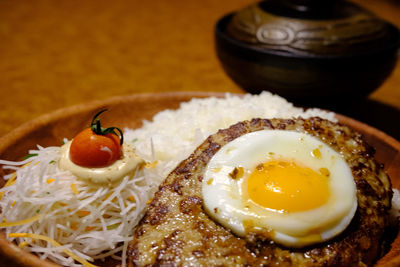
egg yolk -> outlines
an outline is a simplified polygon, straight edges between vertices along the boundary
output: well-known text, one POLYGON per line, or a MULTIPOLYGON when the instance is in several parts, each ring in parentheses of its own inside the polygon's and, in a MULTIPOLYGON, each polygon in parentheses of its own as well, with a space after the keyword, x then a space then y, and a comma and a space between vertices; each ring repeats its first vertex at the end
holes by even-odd
POLYGON ((281 212, 297 212, 309 210, 316 208, 326 203, 329 197, 329 188, 328 184, 329 176, 319 173, 307 167, 297 165, 295 162, 273 160, 258 165, 248 178, 247 189, 249 199, 261 206, 268 209, 272 209, 281 212))

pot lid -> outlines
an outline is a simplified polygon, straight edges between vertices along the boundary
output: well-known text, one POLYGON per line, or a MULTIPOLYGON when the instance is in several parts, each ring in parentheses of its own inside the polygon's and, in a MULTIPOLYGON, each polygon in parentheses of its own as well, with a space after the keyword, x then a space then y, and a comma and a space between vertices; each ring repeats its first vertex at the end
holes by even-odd
POLYGON ((247 7, 234 14, 228 24, 226 30, 227 34, 233 38, 269 52, 286 53, 296 56, 316 56, 329 57, 363 55, 379 52, 388 48, 399 47, 399 32, 397 28, 366 10, 352 3, 340 0, 266 0, 247 7))

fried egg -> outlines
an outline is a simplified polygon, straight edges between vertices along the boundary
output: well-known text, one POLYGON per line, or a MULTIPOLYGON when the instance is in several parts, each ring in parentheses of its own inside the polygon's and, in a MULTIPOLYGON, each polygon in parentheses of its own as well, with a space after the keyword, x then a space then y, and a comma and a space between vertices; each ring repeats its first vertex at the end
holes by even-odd
POLYGON ((136 154, 134 148, 127 144, 124 144, 122 148, 122 158, 117 160, 112 164, 106 167, 94 168, 82 167, 78 165, 71 161, 70 156, 69 149, 70 151, 71 140, 61 147, 61 156, 59 162, 59 167, 64 170, 70 171, 74 175, 82 179, 83 180, 97 184, 110 184, 120 180, 127 175, 133 174, 136 168, 139 164, 143 162, 136 154))
POLYGON ((318 139, 308 134, 291 131, 275 130, 262 130, 243 135, 225 145, 215 154, 207 165, 202 184, 202 190, 205 211, 216 221, 240 237, 251 239, 271 240, 277 243, 288 247, 299 248, 331 239, 343 232, 350 223, 357 209, 356 185, 350 169, 340 154, 318 139))

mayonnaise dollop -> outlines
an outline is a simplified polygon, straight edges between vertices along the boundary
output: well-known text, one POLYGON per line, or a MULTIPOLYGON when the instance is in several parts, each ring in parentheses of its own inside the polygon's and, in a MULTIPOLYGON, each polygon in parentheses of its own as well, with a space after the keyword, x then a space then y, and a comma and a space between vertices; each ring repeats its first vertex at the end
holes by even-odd
POLYGON ((122 148, 122 157, 110 165, 105 167, 95 168, 82 167, 74 163, 70 160, 69 153, 71 142, 71 140, 61 147, 61 155, 59 163, 59 168, 65 170, 70 171, 74 175, 83 180, 97 184, 111 184, 134 172, 136 168, 143 160, 139 158, 135 152, 134 148, 127 144, 124 144, 122 148))

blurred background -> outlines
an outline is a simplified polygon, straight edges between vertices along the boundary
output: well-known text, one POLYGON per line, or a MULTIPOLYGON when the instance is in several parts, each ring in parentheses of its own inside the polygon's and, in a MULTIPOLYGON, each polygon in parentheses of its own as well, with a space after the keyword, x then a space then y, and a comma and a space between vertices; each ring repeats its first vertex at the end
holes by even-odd
MULTIPOLYGON (((244 0, 216 1, 212 0, 190 0, 118 1, 92 0, 86 1, 66 0, 58 1, 0 0, 0 137, 23 123, 56 109, 94 100, 98 100, 120 95, 174 91, 199 91, 240 93, 244 91, 232 82, 224 72, 217 58, 214 47, 214 27, 217 20, 227 13, 240 9, 256 1, 244 0)), ((380 88, 370 95, 367 100, 354 103, 354 108, 338 111, 369 124, 400 140, 400 63, 395 70, 380 88)), ((393 24, 400 28, 400 0, 352 0, 393 24)))

